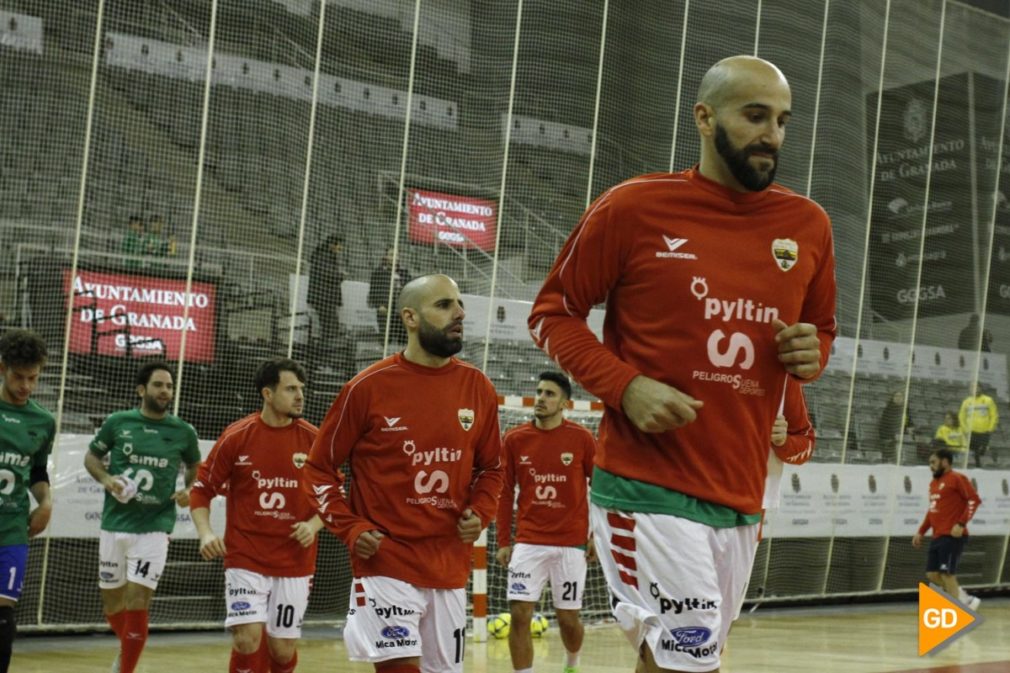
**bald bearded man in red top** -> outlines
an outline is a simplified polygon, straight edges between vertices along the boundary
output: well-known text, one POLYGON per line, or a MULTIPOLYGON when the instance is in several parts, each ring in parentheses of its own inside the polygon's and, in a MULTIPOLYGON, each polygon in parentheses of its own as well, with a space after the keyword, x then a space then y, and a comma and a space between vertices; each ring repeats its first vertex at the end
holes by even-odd
POLYGON ((200 540, 200 553, 205 560, 223 557, 225 569, 226 625, 232 632, 233 645, 229 669, 230 673, 292 673, 298 664, 296 647, 308 602, 311 578, 315 571, 318 532, 323 524, 301 491, 305 460, 319 430, 302 418, 306 373, 299 363, 287 358, 273 358, 260 365, 253 382, 263 401, 261 410, 226 427, 201 467, 190 493, 190 509, 200 540), (210 523, 210 502, 217 494, 227 497, 227 522, 223 540, 216 535, 210 523))
POLYGON ((327 414, 308 460, 305 490, 328 528, 348 545, 354 577, 344 638, 351 660, 372 662, 381 673, 458 673, 463 667, 466 619, 465 587, 471 567, 472 543, 494 517, 502 486, 502 474, 497 395, 489 379, 478 368, 452 357, 462 349, 464 306, 456 283, 445 275, 431 275, 411 280, 400 293, 400 316, 409 336, 406 349, 363 370, 345 386, 327 414), (351 479, 345 496, 343 464, 348 463, 351 479))
POLYGON ((755 553, 772 428, 788 377, 806 381, 817 377, 826 363, 835 333, 835 288, 831 225, 818 204, 773 182, 793 102, 783 73, 769 61, 738 55, 716 63, 703 77, 693 115, 702 142, 700 164, 681 173, 644 175, 610 188, 592 204, 566 243, 534 303, 528 323, 536 343, 585 388, 605 402, 591 496, 594 538, 614 602, 614 616, 640 654, 643 671, 716 672, 727 634, 744 595, 755 553), (591 307, 606 301, 602 344, 585 323, 591 307))
POLYGON ((579 617, 585 586, 586 562, 593 554, 588 521, 588 486, 593 467, 596 440, 587 429, 564 418, 564 408, 571 395, 570 380, 560 372, 544 372, 538 377, 533 420, 507 431, 503 441, 505 480, 497 518, 497 562, 508 567, 509 576, 507 597, 510 603, 511 621, 508 644, 515 673, 532 673, 533 649, 530 626, 535 607, 549 578, 561 637, 566 650, 564 673, 577 673, 584 631, 579 617), (512 541, 513 507, 517 500, 515 545, 512 541))

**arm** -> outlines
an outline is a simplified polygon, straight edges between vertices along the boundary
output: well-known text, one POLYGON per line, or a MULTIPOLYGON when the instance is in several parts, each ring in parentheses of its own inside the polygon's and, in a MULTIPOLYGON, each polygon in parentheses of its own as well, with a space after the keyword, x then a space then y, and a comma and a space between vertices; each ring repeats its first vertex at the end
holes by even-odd
POLYGON ((534 342, 582 385, 613 409, 623 411, 641 431, 660 432, 691 422, 701 403, 670 386, 645 376, 600 343, 587 325, 586 319, 592 307, 602 302, 619 283, 628 251, 622 233, 634 228, 631 224, 620 226, 610 220, 618 220, 612 190, 595 201, 573 231, 544 282, 532 308, 528 323, 534 342))
POLYGON ((351 509, 344 491, 346 479, 340 467, 348 458, 354 445, 363 432, 362 426, 365 415, 363 407, 368 401, 358 399, 363 395, 354 392, 355 387, 345 386, 328 412, 305 465, 302 485, 303 491, 315 507, 325 527, 344 542, 350 551, 362 558, 368 558, 378 551, 382 536, 373 523, 355 514, 351 509))
POLYGON ((29 537, 35 537, 45 530, 51 517, 52 509, 51 491, 47 475, 45 480, 36 481, 30 486, 30 490, 37 503, 37 507, 30 512, 29 519, 29 537))
POLYGON ((90 450, 85 454, 84 466, 90 475, 105 488, 105 490, 114 495, 117 495, 123 491, 123 484, 110 475, 103 464, 101 457, 90 450))
POLYGON ((967 524, 973 517, 981 503, 981 500, 968 478, 962 475, 958 482, 958 489, 965 502, 965 506, 952 529, 951 533, 953 537, 961 537, 967 524))
POLYGON ((507 434, 503 442, 504 469, 502 493, 499 502, 496 520, 496 527, 497 549, 496 558, 499 564, 507 566, 511 556, 511 539, 515 499, 515 474, 509 438, 507 434))
POLYGON ((913 535, 912 543, 914 547, 919 548, 925 535, 929 530, 931 528, 928 510, 927 513, 917 532, 913 535))
POLYGON ((962 402, 958 415, 960 427, 963 433, 970 433, 971 431, 967 416, 967 409, 969 402, 968 398, 962 402))
POLYGON ((988 400, 989 414, 989 427, 988 432, 992 432, 996 429, 998 422, 998 408, 994 400, 990 396, 988 400))
POLYGON ((184 475, 184 488, 174 493, 171 497, 180 507, 188 507, 190 502, 190 490, 194 482, 200 465, 199 460, 196 463, 186 464, 184 475))
POLYGON ((482 423, 483 435, 477 444, 474 462, 474 477, 471 483, 471 491, 468 506, 480 519, 484 528, 494 519, 502 492, 504 476, 503 453, 498 416, 497 397, 492 385, 488 381, 484 418, 482 423))
POLYGON ((781 445, 775 445, 773 432, 773 449, 777 457, 785 463, 797 465, 807 463, 812 456, 816 441, 814 430, 810 421, 802 387, 796 379, 791 377, 787 379, 783 410, 783 414, 786 420, 786 430, 781 445))
POLYGON ((213 530, 210 520, 210 508, 213 498, 224 493, 230 480, 233 461, 229 453, 230 435, 225 435, 215 443, 206 460, 199 464, 195 477, 189 490, 188 503, 200 543, 199 553, 206 560, 223 557, 228 553, 225 543, 213 530))

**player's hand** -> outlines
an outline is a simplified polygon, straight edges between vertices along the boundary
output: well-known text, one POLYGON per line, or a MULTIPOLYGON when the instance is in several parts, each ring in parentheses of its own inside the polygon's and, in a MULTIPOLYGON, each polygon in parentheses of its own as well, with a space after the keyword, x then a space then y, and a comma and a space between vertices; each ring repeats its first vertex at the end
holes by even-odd
POLYGON ((50 521, 52 510, 51 505, 44 504, 37 507, 31 511, 29 518, 28 534, 30 538, 35 537, 44 531, 50 521))
POLYGON ((592 535, 590 535, 587 541, 586 558, 587 563, 595 563, 597 560, 597 554, 595 546, 594 539, 592 535))
POLYGON ((360 534, 355 542, 354 551, 358 557, 366 560, 372 557, 379 549, 381 541, 384 536, 381 532, 377 530, 367 531, 360 534))
POLYGON ((301 546, 306 548, 312 545, 316 539, 317 529, 307 521, 292 523, 292 533, 288 536, 297 541, 301 546))
POLYGON ((182 489, 172 494, 171 499, 180 507, 185 508, 189 506, 190 498, 190 493, 189 489, 182 489))
POLYGON ((508 567, 512 553, 512 546, 504 546, 497 549, 495 557, 498 563, 503 566, 508 567))
POLYGON ((771 323, 773 328, 776 332, 775 339, 778 349, 778 358, 788 372, 802 379, 813 379, 821 370, 820 354, 820 342, 817 336, 817 329, 815 325, 808 323, 797 323, 790 326, 776 318, 771 323))
POLYGON ((913 535, 912 542, 913 547, 920 548, 922 544, 923 538, 922 534, 917 533, 913 535))
POLYGON ((101 482, 103 487, 114 496, 120 495, 123 491, 126 485, 120 480, 111 475, 107 475, 101 482))
POLYGON ((483 527, 482 523, 479 517, 473 514, 472 509, 466 508, 458 521, 457 530, 460 538, 463 543, 468 544, 473 542, 479 537, 483 527))
POLYGON ((651 433, 657 433, 681 427, 695 420, 697 411, 703 407, 702 402, 672 387, 640 374, 632 380, 626 388, 622 397, 622 408, 625 414, 640 431, 651 433))
POLYGON ((775 447, 780 447, 786 442, 788 431, 788 424, 784 416, 780 415, 774 420, 771 436, 771 442, 775 447))
POLYGON ((217 558, 223 558, 226 553, 226 548, 223 540, 211 532, 200 538, 200 553, 202 558, 207 561, 217 558))
POLYGON ((964 527, 960 524, 955 524, 951 530, 951 536, 955 538, 961 538, 964 533, 964 527))

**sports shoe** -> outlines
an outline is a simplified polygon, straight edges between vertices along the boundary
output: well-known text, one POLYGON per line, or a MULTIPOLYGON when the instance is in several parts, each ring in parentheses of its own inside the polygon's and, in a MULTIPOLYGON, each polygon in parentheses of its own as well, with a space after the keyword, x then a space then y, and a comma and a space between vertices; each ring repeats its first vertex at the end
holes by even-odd
POLYGON ((980 598, 976 596, 970 596, 969 601, 968 599, 967 606, 973 611, 977 611, 979 606, 981 602, 980 598))
POLYGON ((121 668, 120 665, 120 653, 118 653, 112 665, 111 669, 111 673, 120 673, 121 668))
POLYGON ((569 666, 565 666, 563 670, 563 673, 578 673, 578 667, 569 666))

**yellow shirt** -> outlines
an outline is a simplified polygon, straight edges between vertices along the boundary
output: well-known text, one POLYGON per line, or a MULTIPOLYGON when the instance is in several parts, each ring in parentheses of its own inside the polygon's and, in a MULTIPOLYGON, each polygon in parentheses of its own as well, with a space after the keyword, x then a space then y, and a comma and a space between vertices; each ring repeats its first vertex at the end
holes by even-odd
POLYGON ((965 438, 960 427, 953 427, 943 424, 936 430, 935 438, 943 441, 950 450, 955 451, 964 451, 966 448, 965 438))

